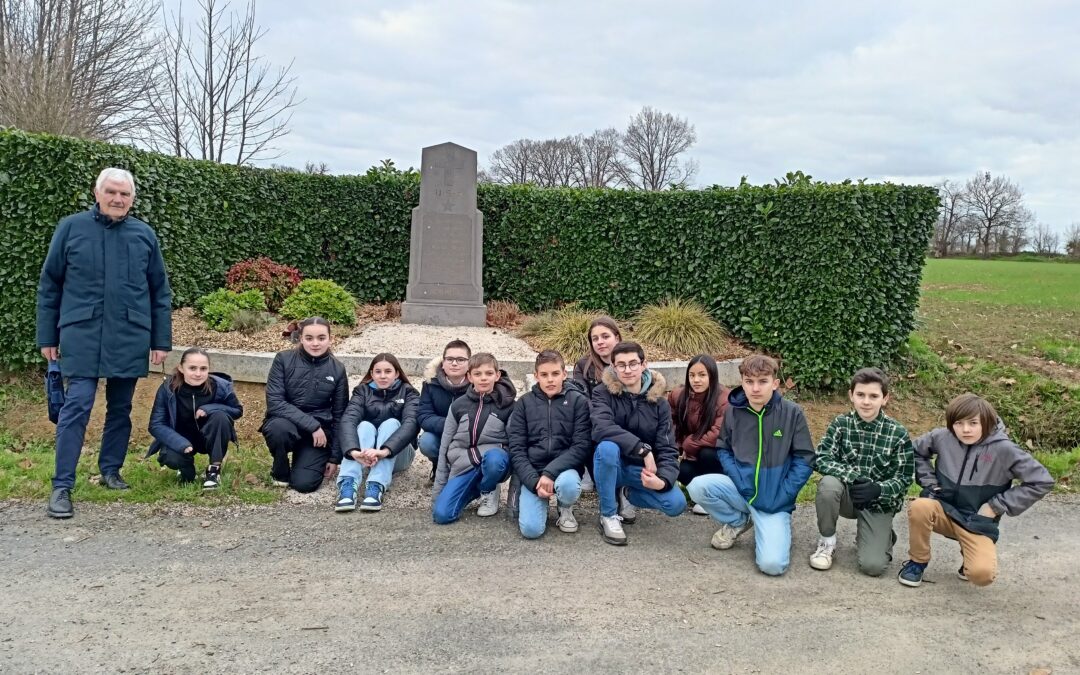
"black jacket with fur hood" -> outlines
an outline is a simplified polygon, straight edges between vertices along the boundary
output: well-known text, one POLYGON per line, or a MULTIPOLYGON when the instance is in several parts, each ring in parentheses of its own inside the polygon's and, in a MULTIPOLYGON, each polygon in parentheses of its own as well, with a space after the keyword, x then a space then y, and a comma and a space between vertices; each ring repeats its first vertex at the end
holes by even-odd
POLYGON ((603 372, 602 385, 594 388, 591 400, 592 438, 594 445, 606 440, 616 443, 620 449, 623 463, 638 466, 645 466, 640 452, 643 442, 651 446, 657 468, 657 475, 665 482, 665 490, 674 486, 678 478, 678 456, 673 431, 670 406, 666 398, 666 381, 658 371, 646 370, 642 375, 642 391, 637 394, 629 393, 610 367, 603 372))

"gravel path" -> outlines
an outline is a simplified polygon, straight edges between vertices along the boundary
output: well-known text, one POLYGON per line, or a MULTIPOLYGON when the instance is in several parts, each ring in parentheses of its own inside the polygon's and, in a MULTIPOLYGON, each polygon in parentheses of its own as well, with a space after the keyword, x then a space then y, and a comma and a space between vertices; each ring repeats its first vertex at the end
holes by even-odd
MULTIPOLYGON (((41 503, 0 503, 0 672, 301 673, 523 672, 568 673, 646 672, 779 673, 1029 673, 1042 666, 1056 673, 1080 673, 1078 568, 1080 499, 1051 498, 1003 526, 999 581, 981 590, 957 579, 958 546, 935 536, 935 556, 922 589, 903 588, 895 580, 898 562, 879 580, 855 572, 853 524, 842 520, 835 569, 823 574, 805 564, 816 536, 812 507, 800 507, 794 517, 793 568, 782 578, 767 578, 754 570, 752 538, 723 553, 707 546, 713 527, 705 518, 687 515, 672 519, 646 512, 628 530, 631 545, 618 549, 602 543, 595 529, 596 508, 581 508, 582 532, 566 536, 552 527, 542 541, 524 541, 503 517, 479 519, 470 511, 459 524, 435 528, 427 508, 392 508, 377 514, 335 514, 327 508, 282 505, 204 510, 185 506, 78 506, 78 516, 67 523, 47 520, 41 503)), ((897 518, 899 561, 907 544, 906 519, 897 518)))
POLYGON ((432 357, 440 355, 446 343, 455 339, 461 339, 469 344, 473 353, 489 352, 502 359, 534 359, 537 353, 525 342, 503 331, 493 328, 471 327, 442 327, 385 322, 368 325, 359 333, 341 341, 334 349, 340 353, 373 354, 389 352, 399 357, 410 356, 425 356, 432 357))

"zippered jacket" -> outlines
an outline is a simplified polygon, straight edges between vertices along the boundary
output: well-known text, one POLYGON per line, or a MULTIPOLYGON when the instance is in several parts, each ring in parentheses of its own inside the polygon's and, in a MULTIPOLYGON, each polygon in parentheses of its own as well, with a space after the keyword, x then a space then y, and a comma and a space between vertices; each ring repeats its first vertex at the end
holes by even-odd
POLYGON ((718 444, 718 454, 725 472, 751 506, 765 513, 790 512, 794 510, 797 495, 812 474, 815 458, 814 447, 801 406, 785 399, 776 391, 760 412, 754 412, 743 389, 740 385, 729 394, 729 407, 725 415, 718 444))
POLYGON ((388 449, 392 458, 405 448, 415 443, 419 432, 417 421, 417 410, 419 402, 419 393, 410 385, 399 380, 386 389, 380 389, 372 382, 357 384, 338 426, 338 444, 344 458, 351 451, 361 449, 357 429, 360 423, 366 421, 377 427, 391 418, 400 421, 401 425, 380 447, 388 449))
MULTIPOLYGON (((181 452, 194 444, 177 432, 177 394, 168 386, 171 377, 167 377, 158 388, 149 419, 148 430, 154 439, 145 457, 150 457, 165 447, 175 452, 181 452)), ((215 412, 225 412, 233 421, 243 416, 243 407, 235 394, 231 377, 224 373, 210 373, 212 385, 212 398, 210 403, 204 405, 200 408, 209 415, 215 412)), ((234 427, 230 441, 237 443, 238 439, 234 427)))
POLYGON ((432 492, 433 500, 437 498, 449 480, 480 466, 483 455, 495 448, 506 448, 508 444, 507 425, 516 398, 516 390, 506 371, 500 371, 501 377, 495 384, 492 392, 479 396, 471 385, 464 395, 454 400, 450 408, 441 439, 438 466, 432 492))
POLYGON ((998 540, 1000 515, 1018 516, 1050 491, 1054 482, 1048 470, 1008 437, 1004 425, 999 419, 996 428, 981 442, 966 446, 948 428, 937 428, 915 440, 916 479, 923 488, 922 496, 938 498, 945 513, 965 530, 998 540), (983 504, 988 504, 998 517, 989 518, 976 513, 983 504))
POLYGON ((421 391, 417 416, 418 424, 422 430, 441 438, 450 406, 454 400, 464 394, 470 384, 466 378, 459 386, 451 384, 442 368, 442 357, 437 357, 428 363, 424 371, 425 380, 421 391))
POLYGON ((535 493, 537 484, 543 475, 554 480, 564 471, 579 468, 588 458, 590 447, 590 407, 581 384, 569 379, 564 381, 563 390, 551 399, 536 385, 516 403, 509 420, 508 429, 510 455, 514 471, 521 483, 535 493))
POLYGON ((326 435, 331 452, 330 463, 340 464, 342 455, 336 431, 349 400, 349 391, 346 371, 343 364, 330 353, 326 353, 319 357, 312 357, 300 347, 276 353, 267 378, 265 393, 266 399, 266 412, 263 425, 271 418, 281 417, 290 421, 301 431, 310 434, 321 428, 326 435))
POLYGON ((627 391, 612 368, 608 367, 604 371, 601 384, 593 389, 591 400, 592 438, 594 445, 604 441, 613 442, 619 446, 623 464, 644 467, 644 461, 640 452, 642 443, 650 445, 657 468, 657 476, 663 480, 666 490, 674 486, 678 478, 678 454, 675 444, 670 407, 665 396, 666 381, 658 371, 646 370, 642 375, 642 390, 637 394, 627 391))

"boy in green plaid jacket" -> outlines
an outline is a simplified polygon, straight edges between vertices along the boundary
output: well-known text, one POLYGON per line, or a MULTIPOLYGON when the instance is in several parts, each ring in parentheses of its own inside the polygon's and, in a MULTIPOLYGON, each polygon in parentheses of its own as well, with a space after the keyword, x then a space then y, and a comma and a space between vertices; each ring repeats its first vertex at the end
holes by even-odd
POLYGON ((856 546, 859 570, 870 576, 881 576, 892 558, 891 552, 896 539, 892 524, 895 514, 901 510, 907 490, 914 478, 914 447, 906 428, 881 411, 888 400, 889 382, 884 373, 876 368, 863 368, 852 377, 848 395, 855 409, 833 419, 817 450, 817 471, 823 476, 817 488, 816 507, 820 538, 816 550, 810 557, 810 566, 824 571, 831 567, 836 544, 836 524, 840 516, 857 520, 856 546))

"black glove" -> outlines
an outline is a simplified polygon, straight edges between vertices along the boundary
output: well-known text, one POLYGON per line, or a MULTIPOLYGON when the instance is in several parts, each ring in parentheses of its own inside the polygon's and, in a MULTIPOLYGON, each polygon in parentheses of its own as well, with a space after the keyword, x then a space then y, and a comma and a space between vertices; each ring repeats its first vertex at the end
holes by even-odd
POLYGON ((880 497, 882 490, 880 484, 872 481, 864 477, 860 477, 849 487, 849 492, 853 505, 858 509, 864 509, 880 497))

